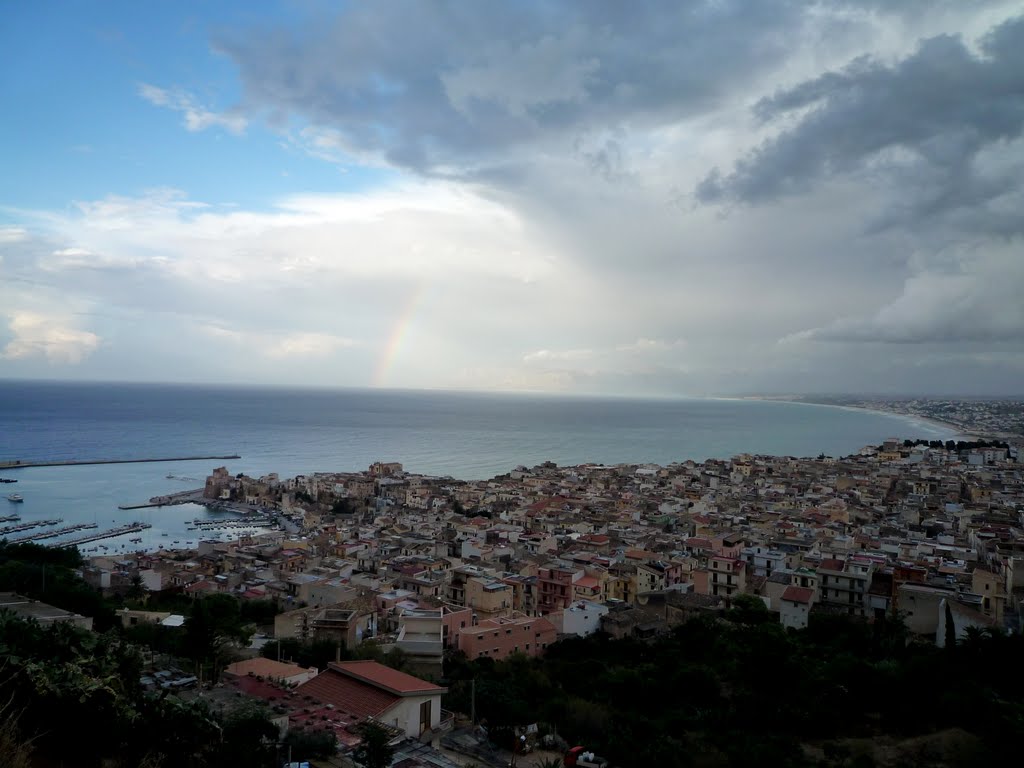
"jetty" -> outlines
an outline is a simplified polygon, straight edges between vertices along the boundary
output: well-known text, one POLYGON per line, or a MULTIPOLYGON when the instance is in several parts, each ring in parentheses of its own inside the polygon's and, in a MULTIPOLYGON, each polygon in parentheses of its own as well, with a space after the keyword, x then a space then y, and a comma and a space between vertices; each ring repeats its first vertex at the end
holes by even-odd
POLYGON ((63 522, 63 519, 48 519, 44 520, 30 521, 15 525, 7 526, 0 528, 0 536, 32 529, 33 528, 57 525, 63 522))
POLYGON ((200 489, 190 490, 162 496, 153 497, 146 503, 118 505, 118 509, 123 510, 130 510, 157 507, 177 505, 189 503, 202 503, 204 490, 200 489))
POLYGON ((100 540, 117 537, 125 534, 139 532, 151 528, 150 524, 138 522, 134 522, 129 524, 87 535, 70 540, 55 543, 50 546, 57 548, 65 548, 100 540))
POLYGON ((254 516, 247 518, 214 518, 196 519, 192 521, 192 526, 201 529, 216 529, 220 528, 227 529, 234 528, 265 527, 273 525, 276 521, 274 518, 267 516, 254 516))
POLYGON ((99 526, 94 523, 83 523, 67 526, 62 528, 46 530, 11 540, 10 543, 21 543, 59 537, 70 533, 74 533, 83 530, 95 529, 99 526))
POLYGON ((3 523, 19 521, 21 519, 21 515, 14 515, 0 516, 0 523, 3 523))
POLYGON ((15 469, 39 467, 121 464, 142 463, 177 462, 208 460, 235 460, 240 459, 241 455, 216 455, 211 456, 158 457, 150 458, 118 459, 77 459, 46 461, 26 460, 6 460, 0 461, 0 469, 15 469))

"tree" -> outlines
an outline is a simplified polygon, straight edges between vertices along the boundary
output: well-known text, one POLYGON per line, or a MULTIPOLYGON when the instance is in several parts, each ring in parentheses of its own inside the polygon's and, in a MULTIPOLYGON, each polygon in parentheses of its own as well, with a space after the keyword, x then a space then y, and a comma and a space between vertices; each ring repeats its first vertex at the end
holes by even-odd
POLYGON ((219 750, 222 754, 223 764, 248 768, 261 768, 271 764, 279 734, 278 728, 271 722, 268 711, 261 705, 245 704, 232 711, 225 717, 222 728, 222 742, 219 750))
POLYGON ((330 732, 318 730, 311 731, 301 730, 290 730, 284 741, 283 747, 290 755, 293 762, 297 762, 309 760, 323 760, 334 756, 337 752, 337 740, 330 732))
POLYGON ((364 768, 389 768, 395 749, 390 743, 392 737, 386 729, 371 721, 366 721, 358 728, 362 741, 354 752, 355 761, 364 768))

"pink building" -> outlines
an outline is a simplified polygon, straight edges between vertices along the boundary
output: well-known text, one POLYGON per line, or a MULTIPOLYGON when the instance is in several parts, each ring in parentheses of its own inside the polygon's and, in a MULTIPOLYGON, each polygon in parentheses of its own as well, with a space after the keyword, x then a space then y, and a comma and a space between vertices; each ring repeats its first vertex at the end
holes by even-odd
POLYGON ((552 563, 538 570, 538 585, 539 599, 538 608, 541 614, 545 614, 568 608, 574 598, 574 581, 577 577, 575 570, 552 563))
POLYGON ((511 617, 486 620, 476 625, 459 629, 458 639, 459 647, 470 660, 485 656, 496 659, 503 659, 515 653, 522 653, 528 656, 539 656, 557 637, 557 630, 550 621, 542 617, 528 617, 517 613, 511 617))

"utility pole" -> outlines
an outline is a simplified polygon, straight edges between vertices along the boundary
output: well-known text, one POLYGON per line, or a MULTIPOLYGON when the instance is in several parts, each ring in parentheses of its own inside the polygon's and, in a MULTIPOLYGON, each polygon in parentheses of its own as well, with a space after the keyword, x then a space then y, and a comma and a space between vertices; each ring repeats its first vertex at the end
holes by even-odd
POLYGON ((476 724, 475 705, 475 678, 471 678, 471 722, 474 726, 476 724))

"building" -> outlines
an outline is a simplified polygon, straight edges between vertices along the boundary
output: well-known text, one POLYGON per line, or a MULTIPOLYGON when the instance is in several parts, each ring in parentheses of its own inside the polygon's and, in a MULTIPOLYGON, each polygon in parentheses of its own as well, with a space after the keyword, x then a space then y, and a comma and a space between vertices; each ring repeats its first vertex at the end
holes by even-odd
POLYGON ((726 556, 713 556, 710 560, 709 594, 713 596, 721 596, 729 600, 735 595, 744 592, 746 587, 746 562, 738 558, 726 556))
POLYGON ((574 569, 558 564, 552 563, 538 570, 538 590, 539 596, 538 609, 542 615, 567 608, 573 600, 573 583, 577 574, 574 569))
POLYGON ((584 637, 591 635, 601 629, 601 617, 607 614, 610 610, 608 606, 604 604, 585 600, 577 600, 568 609, 551 614, 547 617, 556 628, 560 634, 584 637))
POLYGON ((93 619, 68 611, 10 592, 0 593, 0 610, 8 610, 22 618, 33 620, 44 627, 59 623, 69 623, 86 630, 91 630, 93 625, 93 619))
POLYGON ((371 661, 330 662, 329 667, 311 680, 299 686, 294 693, 299 696, 306 696, 362 720, 371 718, 398 729, 413 738, 423 738, 429 730, 431 735, 437 735, 451 727, 452 720, 449 713, 442 714, 441 697, 448 689, 371 661))
POLYGON ((431 609, 425 608, 402 610, 398 620, 398 631, 396 646, 406 654, 410 669, 416 673, 436 679, 441 677, 444 648, 445 625, 444 620, 444 608, 431 609))
POLYGON ((812 589, 805 587, 790 586, 783 593, 779 602, 780 621, 785 628, 802 629, 807 627, 810 609, 813 603, 814 593, 812 589))
POLYGON ((541 655, 546 648, 557 639, 557 631, 553 623, 544 617, 529 617, 514 613, 511 617, 483 621, 476 625, 459 629, 458 647, 472 660, 484 656, 496 659, 503 659, 515 653, 521 653, 531 657, 541 655))

